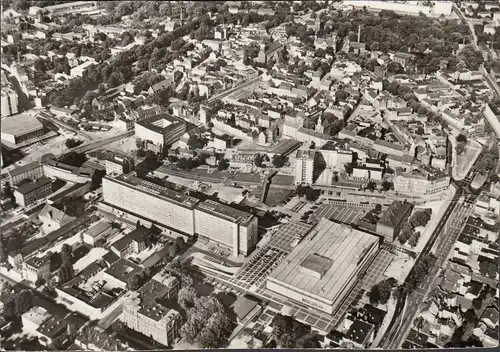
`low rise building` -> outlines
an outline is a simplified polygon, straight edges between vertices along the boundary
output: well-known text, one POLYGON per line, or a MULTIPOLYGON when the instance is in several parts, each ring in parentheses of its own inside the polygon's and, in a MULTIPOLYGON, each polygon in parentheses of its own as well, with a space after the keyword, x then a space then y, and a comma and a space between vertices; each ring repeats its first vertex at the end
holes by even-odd
POLYGON ((52 180, 46 177, 42 177, 36 180, 36 181, 24 184, 16 188, 14 192, 14 196, 17 204, 24 206, 30 205, 40 199, 48 197, 52 192, 51 186, 52 180))
POLYGON ((170 145, 179 139, 186 131, 186 123, 168 114, 164 113, 154 117, 135 122, 135 137, 147 142, 146 147, 156 152, 163 152, 163 148, 170 145))
POLYGON ((34 284, 40 280, 47 280, 50 275, 50 258, 46 257, 41 258, 35 257, 31 257, 24 262, 23 271, 23 277, 27 280, 34 284))
POLYGON ((411 214, 413 208, 412 204, 405 202, 397 201, 393 201, 389 207, 382 215, 376 225, 376 232, 384 237, 384 241, 391 243, 396 239, 403 225, 408 219, 411 214))
POLYGON ((44 135, 44 130, 43 126, 37 118, 26 114, 21 114, 3 119, 2 118, 1 138, 2 142, 6 142, 13 146, 15 146, 28 141, 44 135))
POLYGON ((76 218, 66 214, 64 211, 59 209, 52 205, 46 204, 43 208, 38 215, 38 219, 43 223, 42 228, 43 226, 43 232, 47 234, 60 228, 66 224, 74 220, 76 218))
POLYGON ((9 180, 11 186, 16 186, 20 182, 27 179, 38 179, 44 175, 43 166, 39 161, 35 161, 19 167, 13 169, 8 172, 9 180))
POLYGON ((146 235, 150 234, 151 230, 144 226, 140 225, 134 230, 117 241, 112 244, 111 249, 116 255, 122 258, 130 254, 138 254, 146 248, 145 241, 146 235))

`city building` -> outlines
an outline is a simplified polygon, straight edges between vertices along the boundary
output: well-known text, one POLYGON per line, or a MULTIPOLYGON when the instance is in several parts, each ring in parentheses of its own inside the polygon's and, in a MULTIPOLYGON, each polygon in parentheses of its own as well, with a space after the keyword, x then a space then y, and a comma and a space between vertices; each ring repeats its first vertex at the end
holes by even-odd
POLYGON ((495 105, 491 103, 487 103, 483 112, 483 113, 492 128, 496 134, 499 139, 500 137, 500 108, 495 105))
POLYGON ((106 238, 110 236, 115 232, 119 231, 118 229, 114 230, 111 225, 111 224, 105 221, 101 220, 84 232, 83 237, 83 241, 91 246, 95 246, 97 242, 106 238))
POLYGON ((420 196, 437 193, 446 190, 450 183, 450 177, 441 171, 440 170, 422 166, 419 168, 414 168, 411 170, 404 171, 400 168, 396 168, 395 176, 393 180, 394 190, 398 193, 416 196, 420 196))
POLYGON ((157 152, 163 152, 164 146, 169 146, 180 138, 186 131, 186 123, 166 113, 162 113, 156 116, 138 121, 135 122, 135 137, 146 142, 146 148, 157 152))
POLYGON ((38 179, 44 175, 43 165, 38 161, 36 161, 13 169, 8 172, 9 179, 11 186, 16 186, 20 182, 27 179, 38 179))
POLYGON ((353 154, 351 150, 347 150, 340 148, 333 142, 329 141, 319 149, 319 153, 321 156, 320 160, 324 162, 324 166, 328 168, 333 168, 343 170, 346 163, 352 163, 353 159, 353 154))
POLYGON ((44 130, 43 126, 37 118, 26 114, 20 114, 18 115, 2 119, 1 138, 2 142, 6 142, 13 146, 44 135, 44 130))
POLYGON ((106 174, 110 174, 114 173, 119 174, 126 174, 132 172, 134 166, 134 162, 132 158, 128 158, 114 154, 114 155, 105 158, 106 174))
POLYGON ((22 185, 16 188, 14 192, 16 203, 22 206, 27 206, 40 199, 48 197, 52 192, 51 186, 52 180, 46 177, 41 177, 35 181, 28 183, 22 185))
POLYGON ((139 226, 131 232, 112 244, 111 249, 116 255, 122 258, 130 254, 138 254, 146 248, 145 241, 145 237, 151 232, 150 229, 144 226, 139 226))
POLYGON ((37 330, 41 325, 51 317, 51 314, 47 312, 45 308, 39 306, 35 306, 26 312, 22 314, 21 318, 22 322, 23 330, 32 335, 42 337, 38 335, 37 330))
POLYGON ((97 9, 97 1, 77 1, 73 2, 47 6, 45 6, 44 9, 53 15, 62 15, 70 13, 80 13, 89 11, 97 9))
POLYGON ((42 228, 44 233, 49 233, 56 230, 60 228, 66 224, 74 220, 76 218, 66 214, 64 211, 59 209, 52 205, 46 204, 43 208, 38 215, 38 219, 43 223, 42 228))
POLYGON ((1 90, 1 117, 4 117, 16 114, 18 113, 18 97, 17 93, 13 90, 7 87, 3 87, 1 90))
POLYGON ((195 198, 138 178, 131 174, 125 175, 108 175, 103 178, 103 196, 104 202, 114 207, 121 212, 131 213, 158 223, 158 225, 167 227, 191 236, 195 233, 195 229, 193 211, 199 200, 195 198))
POLYGON ((234 256, 242 255, 245 256, 249 255, 257 243, 258 239, 258 218, 251 214, 212 200, 207 200, 196 205, 194 212, 195 224, 195 230, 198 235, 206 237, 208 239, 231 249, 234 256))
POLYGON ((179 312, 170 307, 171 292, 178 285, 165 285, 153 278, 139 290, 139 298, 135 299, 124 306, 120 319, 129 328, 145 335, 166 346, 172 346, 179 335, 179 330, 182 322, 182 318, 179 312))
POLYGON ((295 178, 294 180, 295 184, 311 185, 313 182, 314 170, 315 154, 316 154, 314 149, 299 149, 296 154, 295 174, 295 178))
POLYGON ((266 284, 267 289, 278 293, 292 300, 333 315, 364 274, 378 253, 379 247, 379 241, 377 237, 356 229, 321 218, 319 222, 276 268, 267 279, 266 284))
POLYGON ((388 209, 383 213, 376 225, 376 232, 384 237, 384 240, 391 243, 396 239, 403 225, 408 219, 411 214, 413 208, 412 204, 406 202, 396 201, 398 200, 392 202, 388 209))
POLYGON ((50 275, 50 258, 46 257, 40 258, 36 257, 32 257, 24 261, 23 270, 23 277, 27 280, 34 284, 40 279, 47 280, 50 275))

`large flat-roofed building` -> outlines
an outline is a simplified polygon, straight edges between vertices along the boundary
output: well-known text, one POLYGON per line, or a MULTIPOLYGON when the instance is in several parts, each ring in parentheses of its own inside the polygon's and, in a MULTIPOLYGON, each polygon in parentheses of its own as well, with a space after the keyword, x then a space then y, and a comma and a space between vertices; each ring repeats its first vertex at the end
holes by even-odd
POLYGON ((321 156, 320 161, 324 163, 324 167, 331 168, 343 169, 346 163, 351 163, 353 159, 353 151, 340 148, 335 144, 331 140, 324 145, 318 151, 321 156))
POLYGON ((44 7, 44 9, 51 13, 53 15, 61 15, 71 13, 77 13, 92 10, 97 8, 97 1, 75 1, 77 2, 72 2, 54 5, 44 7))
POLYGON ((234 256, 242 255, 246 256, 251 253, 258 241, 258 218, 251 214, 224 204, 210 200, 206 200, 196 206, 194 214, 195 218, 195 230, 197 234, 206 237, 210 240, 218 243, 231 249, 234 256))
POLYGON ((51 188, 52 180, 46 177, 42 177, 37 180, 33 182, 27 183, 20 186, 14 191, 14 195, 16 200, 16 203, 22 206, 27 206, 38 200, 49 196, 52 192, 51 188))
POLYGON ((193 235, 195 231, 193 209, 199 201, 198 199, 175 191, 136 177, 132 174, 125 175, 116 175, 106 176, 103 180, 103 194, 104 202, 110 205, 153 221, 159 224, 182 232, 188 235, 193 235))
POLYGON ((1 89, 1 117, 4 117, 16 114, 18 113, 18 97, 17 93, 13 90, 7 87, 5 87, 1 89))
POLYGON ((402 194, 406 194, 416 196, 420 196, 437 193, 446 190, 450 183, 450 177, 446 174, 438 169, 422 166, 420 167, 404 171, 400 168, 396 168, 395 176, 393 180, 395 191, 402 194))
POLYGON ((13 145, 19 144, 22 142, 42 136, 44 134, 44 130, 43 126, 37 118, 26 114, 22 114, 11 117, 5 118, 1 120, 1 140, 9 143, 13 145))
POLYGON ((323 218, 276 268, 267 279, 266 284, 267 289, 278 293, 291 299, 332 315, 340 306, 346 296, 350 294, 379 251, 379 241, 377 237, 356 229, 324 219, 323 218))
POLYGON ((299 149, 296 154, 295 177, 295 184, 300 184, 311 185, 313 182, 314 170, 315 150, 311 149, 299 149))
POLYGON ((147 142, 147 148, 155 151, 156 152, 162 152, 164 146, 170 145, 179 139, 186 131, 186 123, 166 113, 161 113, 157 115, 135 122, 135 137, 147 142))

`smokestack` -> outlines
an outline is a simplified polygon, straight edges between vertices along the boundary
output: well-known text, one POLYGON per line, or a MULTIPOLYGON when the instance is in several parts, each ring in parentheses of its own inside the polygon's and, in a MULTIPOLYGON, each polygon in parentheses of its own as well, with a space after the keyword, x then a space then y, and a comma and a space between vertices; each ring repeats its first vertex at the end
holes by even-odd
POLYGON ((358 29, 358 41, 357 39, 358 43, 360 43, 360 37, 361 31, 361 27, 359 24, 358 29))

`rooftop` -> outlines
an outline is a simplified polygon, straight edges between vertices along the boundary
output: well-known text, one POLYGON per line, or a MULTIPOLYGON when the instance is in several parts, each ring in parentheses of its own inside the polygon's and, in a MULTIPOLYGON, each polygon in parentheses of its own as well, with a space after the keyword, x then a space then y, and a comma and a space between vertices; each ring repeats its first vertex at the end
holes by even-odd
POLYGON ((183 206, 192 209, 199 201, 198 199, 175 191, 170 189, 145 180, 141 179, 137 177, 132 174, 128 174, 124 175, 119 175, 114 177, 106 176, 105 178, 111 181, 121 183, 144 192, 183 206))
POLYGON ((114 263, 110 268, 105 271, 108 275, 112 276, 119 280, 126 283, 128 279, 136 274, 140 274, 143 268, 139 266, 126 259, 120 259, 114 263))
POLYGON ((385 225, 390 226, 394 228, 398 225, 407 213, 409 211, 413 208, 412 204, 405 202, 397 201, 393 201, 389 208, 384 212, 380 218, 379 223, 385 225))
POLYGON ((250 222, 254 216, 251 214, 241 210, 232 207, 212 200, 206 200, 197 205, 196 209, 205 212, 232 222, 239 223, 244 225, 250 222))
POLYGON ((43 335, 48 337, 52 339, 62 333, 67 327, 67 325, 66 320, 61 318, 57 316, 53 316, 47 320, 41 325, 38 327, 37 331, 43 335))
POLYGON ((378 238, 361 231, 323 219, 322 219, 291 252, 284 261, 280 263, 270 276, 272 278, 297 289, 330 300, 334 300, 356 273, 358 266, 366 252, 378 243, 378 238), (322 275, 314 274, 314 270, 323 271, 322 275))
POLYGON ((19 136, 39 130, 43 128, 43 126, 37 118, 26 114, 21 114, 10 117, 1 119, 1 124, 2 134, 8 134, 16 136, 19 136))
POLYGON ((42 166, 40 162, 39 161, 35 161, 28 164, 15 168, 8 172, 9 176, 13 177, 28 171, 38 168, 42 166))
POLYGON ((18 187, 15 191, 21 194, 25 195, 30 193, 40 188, 52 183, 51 179, 46 177, 42 177, 33 182, 28 183, 18 187))
POLYGON ((98 236, 110 228, 111 228, 111 224, 107 222, 103 221, 100 221, 88 229, 85 233, 87 235, 93 238, 97 237, 98 236))
POLYGON ((296 158, 299 159, 314 159, 315 154, 315 150, 313 149, 301 149, 297 150, 296 158))

